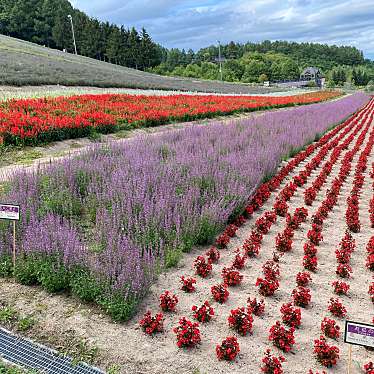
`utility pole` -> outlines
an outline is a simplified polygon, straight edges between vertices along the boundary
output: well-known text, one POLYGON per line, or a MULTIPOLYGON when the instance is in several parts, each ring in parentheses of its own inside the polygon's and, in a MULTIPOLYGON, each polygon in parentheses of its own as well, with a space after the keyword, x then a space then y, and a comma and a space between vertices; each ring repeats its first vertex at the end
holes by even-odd
POLYGON ((222 82, 223 80, 222 64, 221 55, 221 45, 219 40, 216 42, 218 42, 219 54, 219 64, 220 78, 222 82))
POLYGON ((77 56, 77 50, 75 36, 73 21, 72 17, 69 13, 68 17, 71 23, 72 32, 74 45, 75 53, 77 56))

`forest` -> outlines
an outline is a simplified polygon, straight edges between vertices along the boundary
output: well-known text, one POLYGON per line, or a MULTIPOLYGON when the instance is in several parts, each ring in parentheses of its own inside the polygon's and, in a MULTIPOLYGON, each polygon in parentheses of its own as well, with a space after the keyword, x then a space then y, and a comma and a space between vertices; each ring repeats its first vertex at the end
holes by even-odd
MULTIPOLYGON (((49 47, 74 52, 73 36, 68 15, 71 15, 73 20, 78 54, 103 61, 164 75, 178 76, 216 80, 221 78, 218 55, 219 51, 217 44, 195 51, 191 49, 187 51, 176 48, 167 49, 154 41, 145 28, 138 30, 130 26, 112 24, 90 17, 83 12, 74 8, 68 0, 0 0, 0 33, 49 47)), ((348 82, 357 86, 364 86, 374 79, 374 62, 365 58, 362 52, 355 47, 281 41, 273 41, 266 40, 261 42, 236 43, 232 41, 221 46, 222 79, 231 82, 260 83, 267 81, 276 81, 297 79, 304 67, 313 66, 320 68, 331 86, 342 85, 348 82)))

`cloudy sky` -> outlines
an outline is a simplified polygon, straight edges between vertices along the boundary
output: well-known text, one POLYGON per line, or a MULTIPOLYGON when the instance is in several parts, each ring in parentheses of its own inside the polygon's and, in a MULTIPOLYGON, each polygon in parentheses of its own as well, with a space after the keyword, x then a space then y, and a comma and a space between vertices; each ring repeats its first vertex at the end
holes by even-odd
POLYGON ((175 47, 195 50, 215 43, 217 39, 224 43, 232 40, 240 42, 268 40, 280 40, 307 41, 331 44, 355 46, 364 52, 365 57, 374 60, 374 0, 202 0, 198 1, 194 0, 71 0, 71 4, 92 16, 104 21, 108 20, 114 23, 140 28, 144 26, 151 35, 154 40, 169 48, 175 47))

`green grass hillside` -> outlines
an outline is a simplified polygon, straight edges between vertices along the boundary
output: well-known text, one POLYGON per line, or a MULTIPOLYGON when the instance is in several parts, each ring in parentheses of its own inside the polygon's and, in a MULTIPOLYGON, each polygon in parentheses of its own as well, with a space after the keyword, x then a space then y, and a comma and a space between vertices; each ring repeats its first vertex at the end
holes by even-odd
POLYGON ((0 85, 13 85, 17 86, 30 85, 58 84, 62 85, 73 86, 120 87, 132 88, 161 89, 189 91, 231 93, 264 93, 277 90, 273 88, 257 87, 241 84, 224 83, 217 81, 208 81, 185 78, 166 77, 144 72, 129 68, 100 61, 83 56, 79 56, 44 47, 39 45, 6 36, 0 35, 0 85))

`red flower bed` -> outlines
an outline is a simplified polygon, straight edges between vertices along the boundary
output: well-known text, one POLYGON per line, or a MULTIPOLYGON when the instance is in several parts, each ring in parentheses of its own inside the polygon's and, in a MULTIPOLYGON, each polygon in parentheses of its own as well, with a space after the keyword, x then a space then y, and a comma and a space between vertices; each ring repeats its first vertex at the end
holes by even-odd
POLYGON ((257 278, 256 284, 259 288, 259 293, 264 296, 272 296, 279 287, 279 281, 275 279, 276 280, 270 280, 261 278, 257 278))
POLYGON ((310 273, 306 272, 299 272, 296 277, 296 282, 298 286, 301 286, 306 287, 311 281, 311 277, 310 273))
POLYGON ((343 305, 339 299, 335 298, 330 298, 328 309, 333 315, 339 318, 342 318, 346 316, 347 314, 346 308, 343 305))
POLYGON ((338 264, 336 272, 336 274, 342 278, 350 278, 350 274, 352 273, 352 269, 350 265, 348 264, 338 264))
POLYGON ((192 348, 199 344, 200 344, 201 340, 199 327, 199 323, 193 323, 184 317, 179 320, 179 326, 175 327, 172 331, 176 334, 177 340, 177 345, 179 348, 183 347, 192 348))
POLYGON ((236 357, 240 351, 240 350, 239 344, 236 337, 227 337, 226 339, 222 341, 221 345, 217 345, 216 348, 216 353, 219 360, 222 360, 233 361, 236 357))
POLYGON ((334 292, 339 295, 347 295, 348 291, 350 287, 347 283, 340 281, 333 281, 332 284, 334 288, 334 292))
POLYGON ((245 255, 241 255, 238 253, 236 255, 232 264, 232 268, 238 269, 239 270, 244 268, 246 260, 246 256, 245 255))
POLYGON ((276 324, 271 327, 270 330, 269 340, 273 342, 274 345, 280 349, 285 352, 289 352, 292 348, 292 347, 295 343, 294 334, 295 329, 292 327, 288 330, 282 326, 281 325, 279 321, 277 321, 276 324))
POLYGON ((238 111, 248 111, 263 107, 278 107, 317 102, 338 96, 337 92, 319 92, 285 97, 247 96, 180 95, 166 96, 142 96, 118 94, 86 95, 67 97, 32 99, 12 100, 0 104, 0 138, 4 138, 6 144, 18 144, 22 142, 44 140, 48 141, 88 134, 91 127, 104 132, 113 131, 119 126, 127 128, 143 125, 156 125, 166 123, 171 119, 178 120, 187 120, 211 116, 215 114, 226 114, 238 111))
POLYGON ((180 277, 180 282, 182 283, 181 290, 182 290, 188 293, 191 293, 195 291, 195 287, 194 284, 196 284, 196 279, 189 277, 186 278, 183 276, 180 277))
POLYGON ((284 356, 279 356, 277 357, 271 354, 270 348, 265 351, 265 355, 262 360, 263 365, 260 370, 264 373, 269 374, 283 374, 282 364, 285 360, 284 356))
POLYGON ((194 264, 194 266, 196 273, 197 274, 201 276, 203 278, 205 278, 211 273, 212 269, 212 265, 209 258, 207 262, 203 256, 199 256, 195 259, 194 264))
POLYGON ((363 366, 364 373, 367 374, 374 374, 374 363, 371 361, 369 362, 363 366))
POLYGON ((172 312, 175 311, 176 306, 178 302, 178 297, 175 295, 173 295, 169 292, 171 291, 165 291, 164 293, 160 295, 160 305, 161 309, 165 312, 170 311, 172 312))
POLYGON ((157 314, 153 317, 150 311, 147 311, 144 315, 139 324, 143 329, 144 332, 149 335, 152 335, 156 333, 164 331, 163 330, 163 324, 164 320, 162 312, 157 314))
POLYGON ((194 318, 203 323, 208 322, 209 322, 214 314, 214 310, 210 305, 208 301, 205 301, 203 305, 201 307, 193 306, 192 307, 192 311, 195 312, 193 315, 194 318))
POLYGON ((249 333, 250 334, 252 334, 253 317, 252 317, 251 313, 247 311, 244 307, 243 307, 235 309, 233 311, 232 309, 228 319, 229 326, 239 333, 240 335, 245 336, 249 333))
POLYGON ((219 284, 211 287, 211 292, 214 299, 216 301, 222 304, 226 301, 229 295, 229 291, 227 289, 227 285, 225 284, 219 284))
POLYGON ((294 304, 298 306, 305 307, 310 303, 311 299, 310 289, 309 289, 305 287, 299 286, 292 291, 292 295, 294 304))
POLYGON ((247 301, 248 305, 248 307, 254 315, 259 317, 263 315, 265 311, 265 306, 264 299, 258 300, 255 298, 251 299, 250 296, 247 301))
POLYGON ((229 286, 234 286, 238 285, 242 282, 243 276, 237 271, 232 268, 227 268, 225 267, 222 271, 222 276, 225 284, 226 284, 229 286))
POLYGON ((301 322, 301 312, 300 308, 295 308, 293 307, 291 301, 290 303, 284 304, 281 306, 280 311, 282 315, 282 319, 283 323, 289 326, 297 328, 300 326, 301 322))
POLYGON ((286 216, 288 210, 288 206, 286 202, 285 201, 281 199, 277 199, 273 206, 274 212, 278 215, 282 217, 286 216))
POLYGON ((219 250, 215 247, 213 246, 204 254, 207 256, 208 260, 208 262, 215 263, 217 263, 220 258, 220 254, 219 250))
POLYGON ((328 319, 330 318, 325 317, 321 323, 321 330, 325 335, 326 336, 333 339, 338 339, 340 335, 340 328, 333 319, 328 319))
POLYGON ((331 346, 327 344, 326 338, 321 335, 320 337, 321 338, 314 341, 314 355, 315 353, 317 359, 323 366, 328 367, 328 368, 333 366, 336 365, 337 361, 339 358, 339 349, 335 346, 331 346))
POLYGON ((249 238, 244 241, 243 247, 242 247, 245 253, 248 257, 253 257, 258 255, 263 237, 264 236, 260 233, 256 231, 252 231, 249 238))
POLYGON ((282 232, 284 233, 278 233, 277 237, 276 238, 276 249, 280 251, 281 252, 287 252, 291 251, 293 242, 292 237, 293 239, 294 234, 292 228, 288 227, 282 232))

